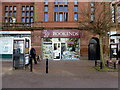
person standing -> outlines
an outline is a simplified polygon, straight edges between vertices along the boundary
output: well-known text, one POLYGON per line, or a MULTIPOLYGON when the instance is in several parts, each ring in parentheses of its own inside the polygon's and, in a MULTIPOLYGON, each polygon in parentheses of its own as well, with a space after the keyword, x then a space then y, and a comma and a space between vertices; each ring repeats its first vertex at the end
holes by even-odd
POLYGON ((34 59, 34 63, 37 64, 36 57, 36 50, 33 48, 31 48, 30 52, 30 56, 31 60, 34 59))

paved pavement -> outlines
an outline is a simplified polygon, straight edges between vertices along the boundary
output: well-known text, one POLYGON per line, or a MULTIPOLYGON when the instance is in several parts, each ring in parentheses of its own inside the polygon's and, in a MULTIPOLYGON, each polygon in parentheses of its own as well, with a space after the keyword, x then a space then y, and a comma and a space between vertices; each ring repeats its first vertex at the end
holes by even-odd
POLYGON ((82 60, 78 61, 49 61, 49 72, 47 75, 45 72, 45 61, 42 61, 36 65, 32 66, 34 67, 33 72, 30 72, 29 68, 28 68, 25 70, 13 70, 12 67, 12 63, 10 62, 3 62, 2 69, 3 69, 2 76, 2 83, 3 88, 118 88, 118 72, 100 72, 96 71, 93 67, 94 66, 94 62, 92 61, 85 60, 82 60))

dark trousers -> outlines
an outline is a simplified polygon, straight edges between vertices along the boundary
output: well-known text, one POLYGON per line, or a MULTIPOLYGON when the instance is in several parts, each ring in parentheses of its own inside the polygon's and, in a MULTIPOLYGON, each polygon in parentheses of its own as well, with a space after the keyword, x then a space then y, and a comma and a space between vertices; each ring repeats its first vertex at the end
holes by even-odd
POLYGON ((31 60, 34 59, 34 63, 37 64, 36 57, 36 55, 33 55, 30 57, 29 64, 33 61, 31 60))

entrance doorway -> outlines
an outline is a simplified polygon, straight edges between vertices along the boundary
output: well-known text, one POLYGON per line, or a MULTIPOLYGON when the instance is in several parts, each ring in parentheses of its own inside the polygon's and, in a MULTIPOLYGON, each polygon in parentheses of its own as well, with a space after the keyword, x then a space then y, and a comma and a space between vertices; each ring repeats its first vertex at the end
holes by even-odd
POLYGON ((53 48, 53 60, 60 60, 61 58, 61 42, 53 42, 53 46, 52 44, 53 48))
POLYGON ((99 40, 100 39, 96 38, 93 37, 90 41, 88 47, 88 59, 91 60, 100 60, 100 49, 99 40))

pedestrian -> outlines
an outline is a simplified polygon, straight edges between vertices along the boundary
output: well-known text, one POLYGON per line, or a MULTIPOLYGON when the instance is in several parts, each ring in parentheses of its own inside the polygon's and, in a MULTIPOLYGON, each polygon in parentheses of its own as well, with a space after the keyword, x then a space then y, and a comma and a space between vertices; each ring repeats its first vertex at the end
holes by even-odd
POLYGON ((32 47, 30 51, 30 60, 34 59, 34 63, 37 64, 36 57, 36 50, 32 47))

